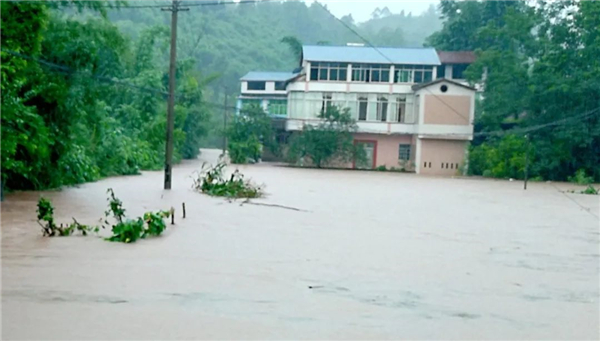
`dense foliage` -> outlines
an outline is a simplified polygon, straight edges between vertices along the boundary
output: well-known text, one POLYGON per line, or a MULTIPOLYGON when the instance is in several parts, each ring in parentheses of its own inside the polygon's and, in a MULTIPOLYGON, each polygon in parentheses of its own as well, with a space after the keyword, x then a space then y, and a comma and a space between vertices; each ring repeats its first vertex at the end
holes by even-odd
MULTIPOLYGON (((123 174, 136 174, 141 169, 160 169, 163 163, 166 116, 167 60, 163 49, 168 43, 168 27, 154 26, 143 29, 134 41, 121 33, 117 27, 95 11, 102 13, 113 3, 64 1, 60 2, 2 2, 2 61, 1 70, 2 102, 2 181, 8 189, 39 189, 92 181, 105 176, 123 174), (85 9, 94 11, 85 17, 77 12, 85 9)), ((177 65, 178 92, 175 128, 175 159, 195 157, 199 150, 200 138, 207 133, 203 123, 209 120, 209 113, 202 101, 203 82, 193 60, 183 59, 177 65)))
POLYGON ((248 180, 244 180, 244 175, 236 169, 229 177, 224 176, 224 171, 226 166, 223 162, 213 166, 204 164, 201 170, 193 180, 193 188, 197 191, 213 196, 219 196, 231 198, 257 198, 263 196, 263 191, 261 187, 254 184, 248 180))
POLYGON ((244 107, 239 115, 234 116, 227 132, 228 140, 228 149, 230 158, 233 163, 239 164, 243 164, 249 161, 255 162, 261 159, 263 147, 270 148, 272 151, 275 147, 274 134, 272 126, 271 119, 265 111, 257 104, 252 104, 244 107))
POLYGON ((291 139, 287 157, 289 161, 294 163, 311 164, 319 168, 327 166, 339 166, 352 161, 356 161, 360 162, 364 157, 364 150, 355 146, 352 134, 357 129, 356 122, 352 119, 348 108, 342 109, 335 106, 328 106, 325 111, 319 112, 319 118, 323 119, 318 125, 306 125, 301 132, 294 133, 291 139))
POLYGON ((600 34, 600 1, 537 1, 535 7, 520 1, 460 1, 442 0, 441 10, 445 19, 442 30, 429 37, 429 44, 445 50, 477 50, 478 60, 466 71, 471 81, 485 84, 485 91, 476 120, 477 137, 470 153, 470 174, 523 178, 526 134, 531 142, 531 157, 530 176, 551 180, 566 180, 577 172, 593 177, 596 181, 600 181, 600 109, 600 34), (513 134, 500 134, 494 133, 509 128, 515 129, 513 134))

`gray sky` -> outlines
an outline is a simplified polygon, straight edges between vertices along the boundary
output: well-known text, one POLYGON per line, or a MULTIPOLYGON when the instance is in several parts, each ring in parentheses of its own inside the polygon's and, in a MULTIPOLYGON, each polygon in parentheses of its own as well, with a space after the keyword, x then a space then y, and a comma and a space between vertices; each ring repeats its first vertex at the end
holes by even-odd
MULTIPOLYGON (((374 0, 370 1, 362 0, 320 0, 321 3, 326 4, 331 12, 338 17, 346 15, 350 13, 356 22, 360 22, 368 20, 374 9, 378 7, 382 8, 387 6, 392 13, 400 13, 402 9, 407 13, 412 12, 415 16, 426 10, 432 3, 437 5, 440 2, 436 0, 424 0, 420 1, 410 0, 374 0)), ((314 0, 305 0, 306 2, 310 3, 314 0)))

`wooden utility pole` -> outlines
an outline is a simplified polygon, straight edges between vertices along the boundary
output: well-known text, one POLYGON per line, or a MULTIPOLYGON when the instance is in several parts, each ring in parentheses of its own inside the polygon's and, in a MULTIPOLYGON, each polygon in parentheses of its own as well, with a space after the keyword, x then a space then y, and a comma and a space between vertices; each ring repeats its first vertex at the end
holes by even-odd
POLYGON ((525 135, 526 143, 526 153, 525 160, 524 179, 524 190, 528 189, 527 188, 528 177, 529 159, 530 140, 529 135, 525 135))
POLYGON ((166 136, 165 168, 164 179, 164 189, 171 189, 172 181, 172 167, 173 145, 174 117, 175 84, 176 64, 177 23, 179 11, 186 11, 190 8, 179 8, 179 1, 173 0, 171 7, 161 9, 164 11, 171 11, 171 31, 170 54, 169 79, 169 93, 167 113, 166 136))
POLYGON ((227 100, 228 96, 227 91, 227 87, 225 87, 224 90, 224 95, 223 116, 223 125, 224 123, 223 132, 223 155, 224 157, 227 150, 228 139, 227 141, 227 100))

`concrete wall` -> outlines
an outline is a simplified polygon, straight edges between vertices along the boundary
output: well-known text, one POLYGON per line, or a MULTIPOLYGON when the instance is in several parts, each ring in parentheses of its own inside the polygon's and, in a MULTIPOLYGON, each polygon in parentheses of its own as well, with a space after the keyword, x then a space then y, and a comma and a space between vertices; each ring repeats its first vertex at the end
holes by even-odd
POLYGON ((451 176, 460 174, 460 168, 464 163, 467 144, 467 141, 457 140, 425 139, 419 139, 418 143, 420 151, 418 152, 420 156, 418 159, 418 170, 419 174, 438 175, 451 176))
POLYGON ((457 125, 470 125, 471 100, 472 96, 448 95, 424 95, 424 124, 457 125))
POLYGON ((399 161, 399 144, 411 144, 411 154, 414 154, 413 150, 416 148, 413 144, 413 140, 412 135, 393 135, 371 134, 365 134, 357 133, 353 135, 355 141, 372 141, 376 142, 375 167, 384 166, 391 169, 391 167, 400 168, 404 167, 408 170, 412 170, 410 166, 411 162, 407 164, 399 161))

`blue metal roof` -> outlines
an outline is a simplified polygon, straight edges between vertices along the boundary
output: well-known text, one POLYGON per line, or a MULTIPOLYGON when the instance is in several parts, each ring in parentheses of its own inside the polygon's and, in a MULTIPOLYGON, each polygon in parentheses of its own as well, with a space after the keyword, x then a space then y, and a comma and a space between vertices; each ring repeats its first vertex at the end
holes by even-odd
POLYGON ((324 46, 320 45, 316 46, 306 45, 303 48, 303 59, 309 61, 360 63, 396 64, 429 65, 441 65, 437 52, 434 48, 402 48, 380 47, 375 48, 367 46, 324 46))
POLYGON ((286 81, 294 77, 296 74, 289 72, 262 72, 250 71, 239 80, 246 81, 286 81))

